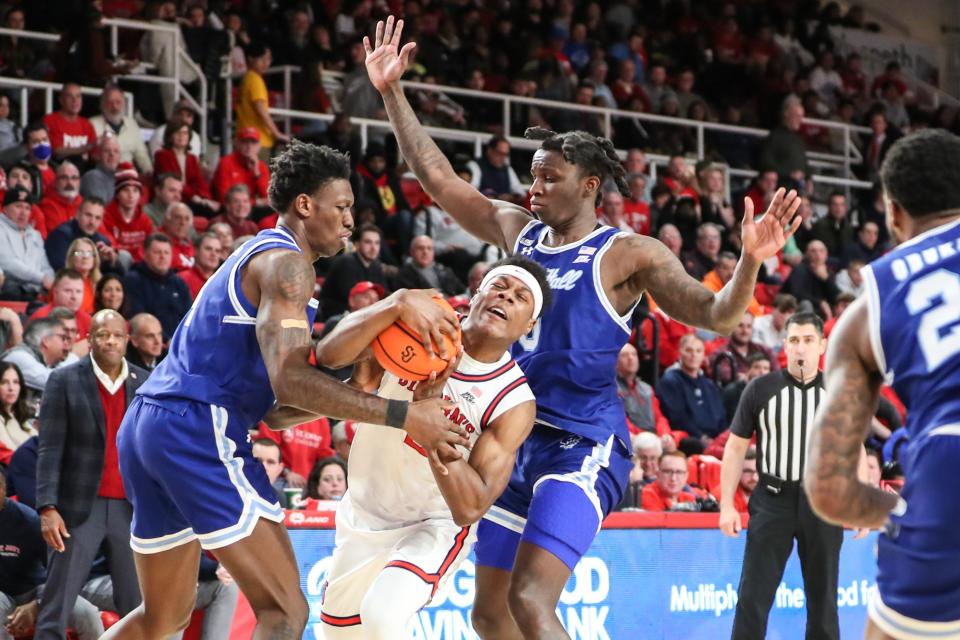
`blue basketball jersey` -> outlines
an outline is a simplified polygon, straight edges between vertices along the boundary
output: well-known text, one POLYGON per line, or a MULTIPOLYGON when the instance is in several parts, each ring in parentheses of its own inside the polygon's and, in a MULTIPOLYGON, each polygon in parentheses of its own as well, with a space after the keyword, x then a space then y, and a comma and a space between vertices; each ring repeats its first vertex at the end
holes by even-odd
POLYGON ((865 288, 868 298, 870 342, 879 368, 908 409, 907 429, 912 441, 917 441, 939 426, 960 424, 960 220, 930 230, 910 240, 863 269, 865 288))
MULTIPOLYGON (((193 400, 226 408, 236 419, 254 427, 273 405, 275 399, 255 333, 257 309, 245 298, 241 288, 241 270, 254 255, 272 249, 300 250, 290 233, 282 227, 262 231, 235 251, 201 289, 190 310, 174 334, 167 357, 159 364, 146 383, 139 388, 138 394, 157 399, 172 398, 193 400)), ((319 302, 312 298, 304 313, 308 326, 312 326, 319 302)))
POLYGON ((580 241, 558 247, 544 245, 549 228, 541 222, 531 221, 520 234, 514 248, 514 253, 534 260, 546 269, 553 296, 552 305, 537 322, 531 332, 512 346, 512 354, 526 375, 537 401, 537 420, 543 424, 568 431, 600 443, 606 442, 611 434, 616 435, 629 452, 629 434, 622 402, 618 396, 615 378, 616 364, 619 352, 630 336, 632 309, 623 316, 619 316, 604 293, 600 277, 600 264, 605 253, 622 232, 602 225, 580 241))

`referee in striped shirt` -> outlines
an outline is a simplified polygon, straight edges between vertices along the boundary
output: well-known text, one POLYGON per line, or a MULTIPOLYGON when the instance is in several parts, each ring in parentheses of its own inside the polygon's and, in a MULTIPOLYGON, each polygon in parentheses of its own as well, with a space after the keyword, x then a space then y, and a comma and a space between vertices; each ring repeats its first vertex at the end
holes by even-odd
POLYGON ((821 318, 811 313, 797 313, 787 321, 784 346, 788 367, 753 380, 745 389, 736 412, 722 462, 720 527, 725 534, 735 537, 740 528, 740 517, 732 504, 751 437, 756 434, 760 480, 749 502, 750 518, 732 636, 733 640, 756 640, 766 637, 767 619, 795 538, 802 569, 807 609, 806 640, 839 640, 837 601, 839 556, 843 535, 842 528, 825 523, 812 511, 802 487, 808 435, 812 429, 816 409, 824 395, 822 376, 818 370, 819 361, 826 348, 821 318))

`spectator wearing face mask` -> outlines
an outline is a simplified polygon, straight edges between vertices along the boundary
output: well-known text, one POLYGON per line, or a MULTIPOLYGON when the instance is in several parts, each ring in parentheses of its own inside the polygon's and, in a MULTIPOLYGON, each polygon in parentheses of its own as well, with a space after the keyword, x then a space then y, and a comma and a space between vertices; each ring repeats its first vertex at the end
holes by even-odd
POLYGON ((10 148, 0 153, 0 165, 7 167, 23 162, 32 177, 30 194, 35 202, 40 201, 46 192, 51 189, 55 180, 55 171, 49 162, 52 156, 52 147, 50 141, 50 136, 46 126, 40 122, 35 122, 27 127, 24 133, 23 144, 10 148))

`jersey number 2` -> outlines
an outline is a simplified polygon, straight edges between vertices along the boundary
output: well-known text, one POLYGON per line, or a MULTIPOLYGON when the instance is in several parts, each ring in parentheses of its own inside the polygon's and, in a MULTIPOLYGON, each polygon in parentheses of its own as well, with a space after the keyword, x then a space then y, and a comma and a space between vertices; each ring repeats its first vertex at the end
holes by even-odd
POLYGON ((960 275, 943 268, 921 278, 911 285, 905 301, 911 315, 923 314, 918 331, 919 344, 927 362, 928 372, 932 372, 948 359, 960 351, 960 275), (941 298, 941 303, 930 306, 937 297, 941 298))

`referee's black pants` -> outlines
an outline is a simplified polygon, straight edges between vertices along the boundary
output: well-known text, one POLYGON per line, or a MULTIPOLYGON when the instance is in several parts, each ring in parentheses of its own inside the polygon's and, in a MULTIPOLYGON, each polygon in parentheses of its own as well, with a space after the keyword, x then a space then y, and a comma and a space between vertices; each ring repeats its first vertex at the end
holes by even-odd
POLYGON ((766 637, 768 616, 796 538, 803 577, 807 615, 806 640, 839 640, 839 626, 837 605, 838 589, 839 553, 843 538, 843 529, 825 522, 813 513, 800 482, 783 482, 781 492, 773 495, 766 487, 763 476, 749 502, 750 518, 732 636, 733 640, 761 640, 766 637))

